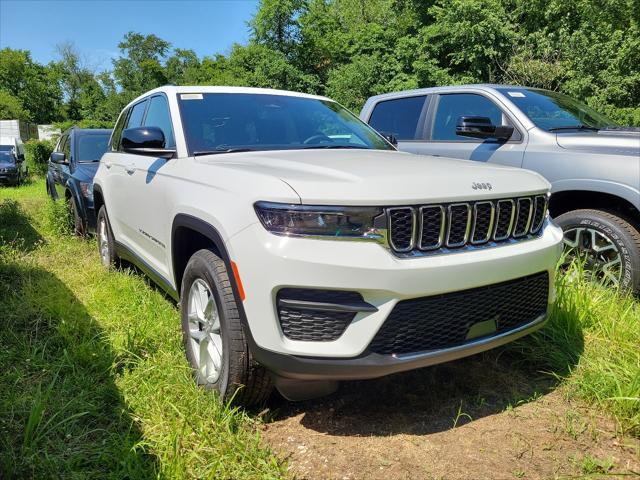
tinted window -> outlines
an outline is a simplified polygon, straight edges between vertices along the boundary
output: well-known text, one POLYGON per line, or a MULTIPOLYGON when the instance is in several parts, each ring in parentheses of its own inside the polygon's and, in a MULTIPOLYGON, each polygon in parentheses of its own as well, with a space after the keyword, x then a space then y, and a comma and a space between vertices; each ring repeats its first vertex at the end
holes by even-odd
POLYGON ((66 136, 64 140, 64 142, 62 146, 62 150, 65 156, 66 161, 71 159, 70 146, 71 142, 70 140, 70 136, 66 136))
POLYGON ((9 151, 14 150, 15 147, 11 145, 0 145, 0 151, 9 151))
POLYGON ((125 110, 121 115, 118 120, 113 131, 111 139, 111 149, 115 151, 119 149, 120 141, 123 128, 124 130, 124 125, 128 116, 129 110, 125 110))
POLYGON ((294 149, 333 148, 393 149, 375 131, 337 103, 320 99, 281 95, 255 94, 206 93, 202 94, 182 94, 178 96, 185 136, 190 154, 209 152, 221 152, 232 149, 271 150, 294 149))
POLYGON ((131 108, 131 112, 128 119, 126 128, 133 128, 138 127, 142 125, 142 121, 146 105, 146 100, 135 105, 131 108))
POLYGON ((100 159, 107 149, 109 138, 108 132, 103 134, 85 134, 78 136, 76 141, 77 143, 76 150, 77 156, 76 161, 83 162, 90 162, 99 161, 100 159))
POLYGON ((175 143, 168 104, 166 99, 163 95, 153 97, 150 101, 149 107, 144 124, 146 126, 153 126, 158 127, 163 131, 165 138, 165 147, 170 149, 175 147, 175 143))
POLYGON ((6 151, 0 150, 0 163, 15 163, 15 159, 13 155, 10 151, 6 151))
POLYGON ((480 116, 489 117, 494 125, 502 125, 502 111, 490 100, 483 96, 475 94, 449 94, 440 96, 432 130, 432 140, 470 141, 456 134, 456 124, 460 116, 480 116))
POLYGON ((426 97, 427 96, 419 96, 383 101, 376 105, 369 120, 369 124, 379 132, 387 134, 392 134, 399 140, 410 140, 422 138, 420 132, 416 132, 426 97))

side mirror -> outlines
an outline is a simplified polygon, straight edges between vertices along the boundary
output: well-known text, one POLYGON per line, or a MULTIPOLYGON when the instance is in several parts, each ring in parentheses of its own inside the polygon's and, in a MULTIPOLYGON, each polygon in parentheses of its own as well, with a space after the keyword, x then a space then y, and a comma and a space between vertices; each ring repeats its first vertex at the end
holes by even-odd
POLYGON ((491 119, 487 117, 475 116, 460 116, 456 126, 456 134, 460 136, 483 139, 494 138, 498 140, 505 141, 511 137, 514 131, 514 127, 505 125, 501 125, 497 126, 492 124, 491 119))
POLYGON ((386 140, 394 146, 397 147, 398 145, 398 140, 396 136, 392 133, 386 132, 379 132, 386 140))
POLYGON ((67 162, 65 156, 65 154, 61 152, 52 152, 50 156, 50 160, 52 163, 61 164, 66 164, 67 162))
POLYGON ((134 154, 158 157, 169 159, 175 155, 176 151, 172 149, 165 149, 165 139, 163 131, 159 128, 150 126, 151 127, 138 127, 125 129, 122 134, 121 144, 123 151, 134 154))

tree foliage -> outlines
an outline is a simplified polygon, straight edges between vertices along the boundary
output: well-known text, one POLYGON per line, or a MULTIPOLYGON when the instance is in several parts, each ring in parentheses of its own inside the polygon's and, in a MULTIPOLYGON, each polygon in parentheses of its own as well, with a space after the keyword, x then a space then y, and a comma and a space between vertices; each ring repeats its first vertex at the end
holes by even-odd
POLYGON ((560 91, 585 101, 620 123, 640 125, 640 0, 263 0, 249 25, 252 34, 248 45, 233 45, 228 55, 197 56, 193 50, 173 47, 159 36, 128 32, 118 46, 121 51, 110 72, 94 72, 84 64, 73 44, 59 45, 59 60, 44 66, 32 61, 28 51, 0 49, 0 115, 27 118, 36 122, 65 121, 113 122, 124 105, 145 91, 165 84, 238 85, 289 89, 328 95, 357 111, 368 96, 395 90, 451 84, 490 82, 526 85, 560 91))

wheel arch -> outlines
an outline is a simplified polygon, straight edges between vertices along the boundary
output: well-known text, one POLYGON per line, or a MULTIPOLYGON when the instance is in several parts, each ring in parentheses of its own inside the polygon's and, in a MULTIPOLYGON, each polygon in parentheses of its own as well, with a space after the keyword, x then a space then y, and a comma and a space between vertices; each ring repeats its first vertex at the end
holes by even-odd
POLYGON ((105 205, 103 192, 102 191, 99 185, 95 184, 94 183, 93 189, 94 205, 95 215, 97 216, 98 213, 100 209, 103 205, 105 205))
POLYGON ((551 197, 549 206, 549 210, 552 217, 555 217, 573 210, 582 209, 595 209, 606 210, 620 215, 631 222, 636 228, 640 228, 640 212, 637 206, 626 198, 615 194, 592 190, 567 190, 555 191, 551 197))

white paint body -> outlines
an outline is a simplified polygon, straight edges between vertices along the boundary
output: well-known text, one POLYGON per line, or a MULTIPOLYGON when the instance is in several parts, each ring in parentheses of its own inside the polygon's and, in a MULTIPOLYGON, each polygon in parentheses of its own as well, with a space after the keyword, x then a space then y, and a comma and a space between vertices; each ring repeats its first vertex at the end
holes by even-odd
POLYGON ((552 299, 554 270, 561 251, 562 231, 548 220, 539 238, 508 245, 412 259, 399 258, 381 244, 363 241, 343 241, 277 236, 265 230, 254 211, 254 202, 261 201, 319 205, 408 205, 504 198, 544 193, 551 187, 540 175, 526 170, 437 157, 427 157, 392 151, 370 150, 298 150, 230 153, 196 157, 188 157, 177 100, 179 93, 227 92, 311 96, 271 90, 224 87, 163 87, 144 95, 162 92, 168 97, 178 157, 170 160, 110 151, 103 156, 94 182, 103 193, 115 239, 135 253, 178 291, 173 270, 171 236, 173 219, 179 214, 188 214, 212 225, 221 235, 231 259, 236 262, 246 295, 244 306, 252 336, 259 347, 278 353, 323 357, 345 358, 357 356, 364 351, 390 311, 399 300, 472 288, 517 278, 543 271, 549 272, 552 299), (275 303, 276 291, 285 286, 356 290, 379 311, 372 313, 359 313, 340 338, 330 342, 291 341, 280 330, 275 303), (490 182, 493 190, 476 191, 471 188, 472 182, 490 182), (153 236, 155 241, 142 234, 141 230, 153 236))

